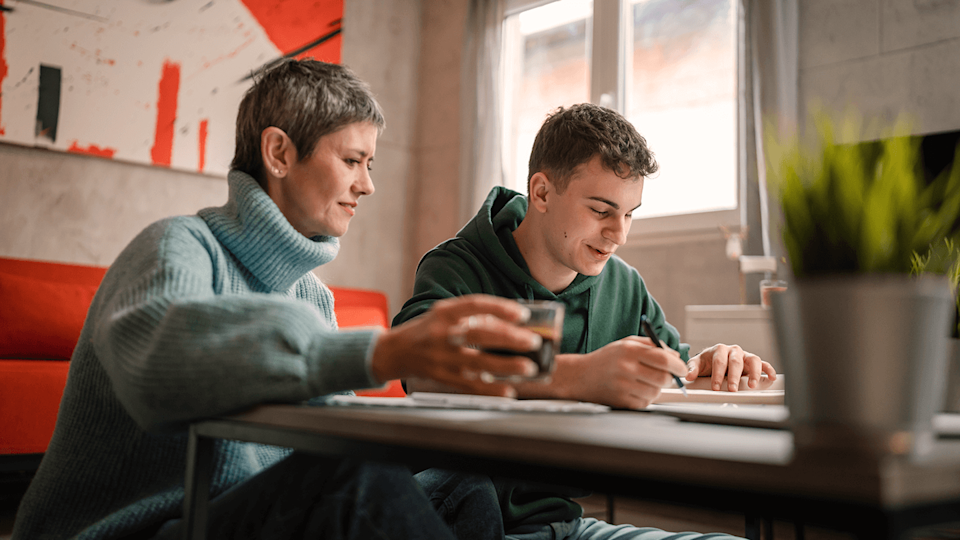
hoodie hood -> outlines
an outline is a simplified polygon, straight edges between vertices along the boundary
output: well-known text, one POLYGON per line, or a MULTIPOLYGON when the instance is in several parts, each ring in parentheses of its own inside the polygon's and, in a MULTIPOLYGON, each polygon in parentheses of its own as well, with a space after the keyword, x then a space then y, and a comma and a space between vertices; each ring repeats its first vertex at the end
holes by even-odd
POLYGON ((528 202, 526 196, 501 186, 495 186, 490 192, 477 215, 461 229, 457 236, 466 240, 481 249, 489 260, 496 263, 505 276, 515 283, 523 285, 527 293, 523 297, 529 299, 539 299, 560 300, 582 294, 595 285, 600 277, 578 274, 569 286, 558 294, 554 294, 534 279, 515 242, 513 234, 525 217, 528 207, 528 202))

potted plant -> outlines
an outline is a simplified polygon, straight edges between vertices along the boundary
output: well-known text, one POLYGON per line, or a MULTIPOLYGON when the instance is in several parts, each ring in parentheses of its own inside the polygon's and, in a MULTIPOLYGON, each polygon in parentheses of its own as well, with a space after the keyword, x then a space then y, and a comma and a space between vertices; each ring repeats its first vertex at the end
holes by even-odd
MULTIPOLYGON (((794 276, 794 287, 774 301, 774 321, 786 375, 786 396, 798 451, 850 452, 875 455, 923 455, 934 440, 932 417, 943 401, 946 347, 952 300, 945 276, 911 275, 913 254, 943 241, 960 214, 960 167, 928 187, 919 164, 918 142, 907 135, 902 123, 887 136, 873 143, 839 143, 831 119, 821 114, 816 120, 816 138, 805 146, 796 141, 781 146, 769 139, 768 178, 778 186, 783 214, 782 235, 794 276)), ((860 140, 860 123, 850 118, 842 127, 845 141, 860 140)))
POLYGON ((949 238, 945 238, 942 243, 931 246, 929 250, 923 254, 915 252, 913 257, 912 272, 916 275, 937 274, 946 276, 949 281, 955 304, 954 317, 947 357, 948 367, 946 398, 943 410, 950 412, 960 412, 960 243, 949 238))

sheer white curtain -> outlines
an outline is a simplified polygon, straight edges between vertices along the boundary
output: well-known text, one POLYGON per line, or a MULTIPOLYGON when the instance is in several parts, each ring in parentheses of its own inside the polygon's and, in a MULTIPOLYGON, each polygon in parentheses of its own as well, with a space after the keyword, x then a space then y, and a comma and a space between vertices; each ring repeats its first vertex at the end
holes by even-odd
POLYGON ((462 224, 473 216, 492 187, 496 185, 502 185, 504 176, 501 152, 501 109, 500 90, 501 40, 504 5, 503 0, 471 0, 467 19, 461 73, 461 106, 460 215, 462 224))
POLYGON ((748 212, 746 222, 749 230, 760 230, 760 254, 777 257, 782 253, 779 241, 771 241, 771 235, 778 235, 780 219, 778 208, 775 186, 768 186, 764 154, 765 129, 776 130, 771 135, 781 138, 792 136, 798 126, 798 0, 740 0, 743 32, 741 43, 740 106, 741 137, 740 144, 741 168, 741 208, 760 210, 748 212))

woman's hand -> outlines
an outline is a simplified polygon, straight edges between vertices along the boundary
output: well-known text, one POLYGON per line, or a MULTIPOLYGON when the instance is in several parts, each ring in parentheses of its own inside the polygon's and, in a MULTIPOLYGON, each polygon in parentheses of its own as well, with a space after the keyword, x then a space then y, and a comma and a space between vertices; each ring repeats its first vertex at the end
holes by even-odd
POLYGON ((372 370, 374 375, 381 383, 392 379, 415 378, 430 379, 468 393, 508 396, 515 396, 515 391, 512 386, 495 378, 514 375, 529 376, 537 373, 537 365, 525 357, 488 354, 479 349, 502 349, 522 351, 531 351, 541 347, 542 337, 515 324, 529 316, 529 311, 515 301, 487 295, 469 295, 437 301, 430 310, 418 317, 392 329, 380 337, 373 354, 372 370))

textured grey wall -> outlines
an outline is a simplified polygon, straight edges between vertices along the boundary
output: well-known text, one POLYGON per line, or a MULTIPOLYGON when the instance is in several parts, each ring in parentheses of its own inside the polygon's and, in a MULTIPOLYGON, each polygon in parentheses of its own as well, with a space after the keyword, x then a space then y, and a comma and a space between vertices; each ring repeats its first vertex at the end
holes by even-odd
POLYGON ((108 266, 132 238, 150 223, 164 217, 195 213, 199 208, 223 204, 227 192, 226 179, 47 150, 0 144, 0 256, 108 266))

